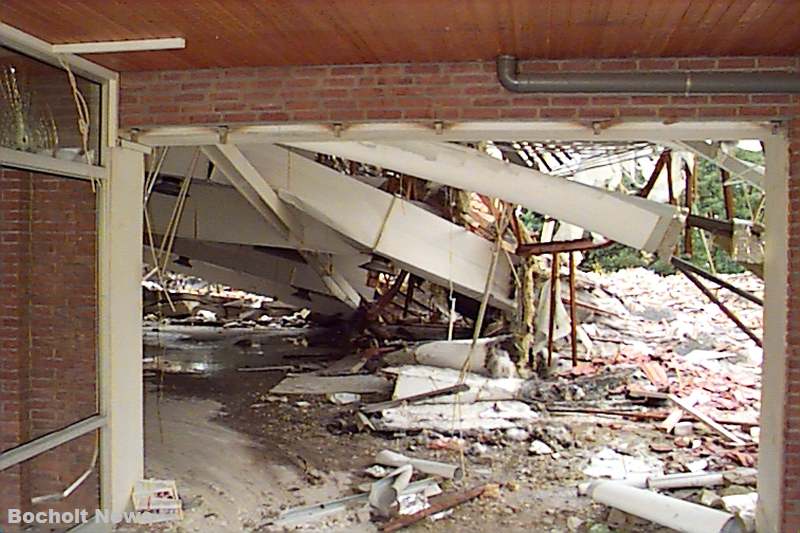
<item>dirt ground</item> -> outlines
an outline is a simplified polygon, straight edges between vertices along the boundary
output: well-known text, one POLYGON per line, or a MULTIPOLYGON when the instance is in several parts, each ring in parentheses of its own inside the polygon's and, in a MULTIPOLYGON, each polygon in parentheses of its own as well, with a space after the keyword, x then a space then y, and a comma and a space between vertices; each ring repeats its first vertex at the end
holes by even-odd
MULTIPOLYGON (((529 426, 529 437, 518 442, 513 434, 491 433, 467 438, 463 452, 456 449, 436 449, 448 441, 433 433, 390 435, 354 431, 345 406, 334 405, 323 396, 272 397, 267 392, 284 376, 284 372, 238 372, 230 364, 251 366, 299 362, 287 356, 286 349, 297 355, 304 350, 323 358, 324 349, 295 346, 284 333, 258 341, 254 347, 241 348, 228 342, 193 349, 169 347, 148 348, 174 360, 204 358, 211 371, 194 374, 161 373, 146 380, 146 476, 177 481, 185 509, 183 522, 152 527, 148 530, 185 531, 283 531, 269 525, 279 512, 287 508, 330 500, 358 492, 357 485, 373 480, 363 472, 379 450, 390 449, 420 457, 455 463, 464 461, 465 475, 462 481, 442 483, 444 491, 463 489, 486 483, 498 483, 500 491, 457 507, 451 515, 436 521, 426 520, 407 529, 411 531, 488 531, 502 529, 509 531, 665 531, 647 523, 630 521, 615 530, 607 527, 608 509, 576 495, 576 485, 587 478, 581 471, 595 452, 605 446, 627 454, 637 451, 652 454, 651 445, 666 438, 650 424, 582 415, 544 417, 529 426), (555 455, 536 455, 529 452, 530 440, 537 435, 558 447, 555 455)), ((295 528, 310 531, 376 531, 376 525, 355 508, 295 528)), ((678 450, 658 457, 666 462, 689 460, 678 450)))

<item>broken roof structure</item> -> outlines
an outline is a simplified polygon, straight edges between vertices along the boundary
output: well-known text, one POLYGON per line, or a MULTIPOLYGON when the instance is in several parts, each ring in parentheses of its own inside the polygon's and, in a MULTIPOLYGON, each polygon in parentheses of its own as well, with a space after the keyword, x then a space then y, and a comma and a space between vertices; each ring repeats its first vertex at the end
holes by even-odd
MULTIPOLYGON (((152 312, 177 314, 169 287, 176 272, 269 296, 282 311, 308 309, 314 318, 343 320, 354 331, 370 333, 369 370, 396 345, 388 326, 434 326, 451 342, 459 329, 472 337, 465 359, 445 370, 465 373, 485 336, 484 371, 517 380, 554 371, 558 352, 569 353, 569 377, 576 379, 591 333, 579 327, 578 309, 609 312, 585 300, 586 277, 577 270, 585 253, 618 244, 678 269, 714 316, 730 321, 743 343, 763 346, 757 528, 768 533, 800 529, 796 401, 800 387, 797 325, 798 143, 800 92, 800 3, 692 0, 618 3, 608 0, 362 2, 349 0, 293 2, 60 2, 6 0, 0 26, 0 256, 8 305, 2 306, 2 347, 11 354, 0 378, 3 437, 3 506, 37 511, 47 504, 123 511, 144 474, 141 311, 143 262, 152 312), (740 286, 751 278, 722 277, 692 261, 701 242, 767 282, 762 295, 740 286), (700 164, 718 172, 725 216, 698 211, 700 164), (752 162, 745 161, 737 147, 744 140, 758 148, 752 162), (746 191, 747 217, 737 210, 735 191, 746 191), (751 318, 757 305, 764 305, 763 329, 751 318), (69 315, 64 328, 47 323, 60 313, 69 315)), ((751 446, 752 436, 735 434, 683 397, 682 365, 635 360, 666 402, 698 418, 728 444, 751 446)), ((182 299, 187 315, 218 316, 203 305, 236 308, 237 320, 250 320, 262 310, 218 295, 182 299)), ((509 406, 478 405, 469 420, 492 418, 498 427, 536 418, 528 402, 509 406)), ((728 386, 737 405, 754 403, 751 385, 728 386)), ((405 405, 390 408, 398 429, 412 418, 405 405)), ((593 492, 606 503, 622 490, 608 486, 593 492)), ((406 472, 380 484, 380 494, 406 472)))

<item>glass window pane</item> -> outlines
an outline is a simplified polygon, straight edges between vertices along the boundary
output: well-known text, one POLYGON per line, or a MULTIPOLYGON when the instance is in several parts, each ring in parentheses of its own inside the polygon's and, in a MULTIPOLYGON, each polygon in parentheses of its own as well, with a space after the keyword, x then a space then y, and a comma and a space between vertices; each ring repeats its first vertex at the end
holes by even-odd
POLYGON ((34 59, 4 47, 0 47, 0 146, 69 160, 99 164, 101 93, 101 85, 75 75, 75 92, 66 71, 34 59), (83 110, 83 129, 79 123, 78 99, 83 110))

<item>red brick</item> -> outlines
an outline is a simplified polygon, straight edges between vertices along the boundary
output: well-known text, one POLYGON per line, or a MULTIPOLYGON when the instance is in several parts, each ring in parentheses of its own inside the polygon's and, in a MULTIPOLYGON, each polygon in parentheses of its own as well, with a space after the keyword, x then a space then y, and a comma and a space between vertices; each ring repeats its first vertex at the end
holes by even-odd
MULTIPOLYGON (((0 191, 24 191, 27 195, 3 194, 4 215, 0 220, 0 243, 12 238, 25 241, 23 246, 0 246, 0 263, 4 271, 14 269, 13 284, 6 283, 7 275, 2 276, 4 297, 0 312, 3 357, 0 367, 0 442, 7 448, 68 425, 94 413, 96 408, 96 367, 97 295, 94 281, 96 268, 95 195, 89 182, 0 168, 0 191), (21 232, 14 219, 28 221, 21 232), (63 320, 64 308, 71 308, 68 320, 63 320)), ((47 493, 63 490, 65 480, 75 479, 89 463, 93 449, 94 435, 57 448, 21 465, 0 473, 0 507, 20 507, 26 510, 41 510, 30 504, 29 493, 47 493), (48 468, 39 468, 46 460, 48 468)), ((93 510, 97 505, 97 477, 93 475, 65 501, 46 505, 58 509, 79 507, 93 510)))

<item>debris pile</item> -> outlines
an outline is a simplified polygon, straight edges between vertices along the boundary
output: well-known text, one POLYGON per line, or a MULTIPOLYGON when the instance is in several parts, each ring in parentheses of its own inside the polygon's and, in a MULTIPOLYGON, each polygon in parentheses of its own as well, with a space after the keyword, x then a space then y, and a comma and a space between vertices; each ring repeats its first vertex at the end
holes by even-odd
MULTIPOLYGON (((430 462, 388 450, 379 453, 370 472, 381 479, 345 500, 284 512, 274 523, 286 525, 311 516, 351 502, 367 505, 387 531, 406 523, 413 516, 424 517, 444 510, 436 502, 460 501, 469 491, 427 500, 431 495, 412 482, 413 474, 430 474, 453 481, 463 476, 465 456, 475 463, 488 446, 522 442, 530 455, 557 461, 582 462, 582 474, 602 481, 581 485, 580 492, 619 510, 674 528, 677 523, 649 510, 660 505, 672 509, 679 522, 704 516, 721 527, 747 527, 757 454, 760 387, 760 349, 679 276, 662 277, 640 268, 606 276, 582 274, 577 301, 583 303, 581 328, 585 337, 577 366, 561 360, 549 376, 519 376, 513 363, 514 372, 498 372, 496 360, 508 357, 505 347, 510 336, 489 337, 476 340, 434 341, 406 344, 399 349, 369 348, 320 369, 289 374, 270 391, 271 395, 325 394, 339 414, 327 427, 335 433, 372 431, 377 437, 394 438, 420 434, 429 450, 457 450, 462 456, 461 465, 430 462), (632 444, 581 442, 558 418, 577 415, 600 420, 638 421, 652 437, 632 444), (739 491, 736 499, 712 498, 710 486, 739 491), (674 490, 678 499, 658 494, 654 490, 674 490), (404 515, 405 504, 417 511, 404 515), (711 510, 705 504, 730 510, 711 510)), ((744 301, 729 302, 754 330, 760 330, 760 309, 744 301)), ((739 275, 736 281, 760 293, 761 283, 750 275, 739 275)))

